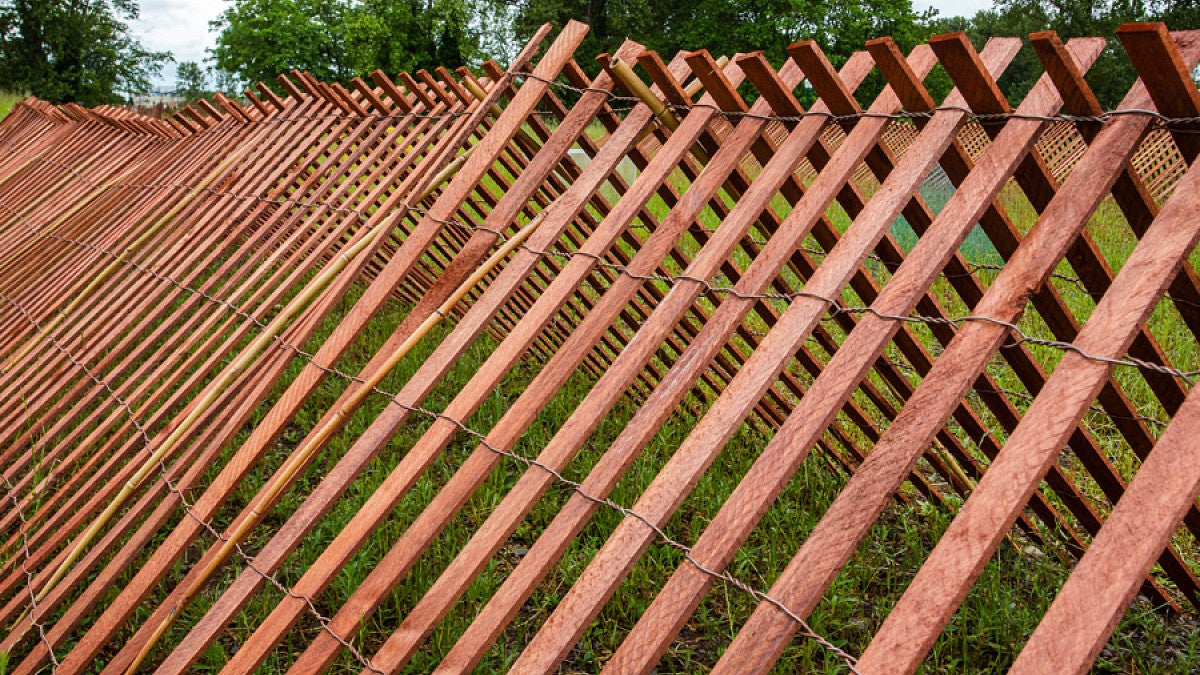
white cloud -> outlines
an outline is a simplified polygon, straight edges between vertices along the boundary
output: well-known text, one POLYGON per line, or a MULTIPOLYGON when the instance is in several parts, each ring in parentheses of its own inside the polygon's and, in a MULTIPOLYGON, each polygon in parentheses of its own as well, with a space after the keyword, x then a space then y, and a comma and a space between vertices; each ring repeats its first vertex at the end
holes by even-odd
MULTIPOLYGON (((205 50, 215 44, 216 33, 209 32, 208 22, 217 17, 225 7, 223 0, 142 0, 140 8, 140 18, 131 23, 132 32, 138 37, 144 47, 150 50, 172 52, 176 62, 191 61, 203 62, 206 57, 205 50)), ((174 64, 166 66, 157 83, 171 88, 175 81, 174 64)))

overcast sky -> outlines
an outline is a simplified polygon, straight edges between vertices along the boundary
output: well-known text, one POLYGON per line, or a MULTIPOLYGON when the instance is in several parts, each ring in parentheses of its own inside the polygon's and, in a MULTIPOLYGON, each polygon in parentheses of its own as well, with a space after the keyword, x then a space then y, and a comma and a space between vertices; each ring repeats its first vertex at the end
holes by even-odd
MULTIPOLYGON (((225 6, 224 0, 140 0, 140 20, 131 23, 131 29, 140 40, 144 48, 155 51, 171 51, 174 55, 176 62, 189 61, 203 62, 206 57, 205 49, 214 45, 216 33, 209 33, 208 22, 218 16, 225 6)), ((175 64, 167 64, 159 81, 172 88, 175 81, 175 64)))
MULTIPOLYGON (((209 31, 208 22, 216 17, 225 7, 225 0, 141 0, 140 19, 131 26, 145 48, 157 51, 172 51, 177 62, 192 61, 203 62, 206 57, 205 49, 214 45, 215 34, 209 31)), ((913 0, 913 7, 920 12, 929 7, 936 7, 942 16, 971 16, 979 10, 991 7, 992 0, 913 0)), ((160 84, 168 88, 173 87, 175 80, 175 64, 168 64, 160 79, 160 84)))

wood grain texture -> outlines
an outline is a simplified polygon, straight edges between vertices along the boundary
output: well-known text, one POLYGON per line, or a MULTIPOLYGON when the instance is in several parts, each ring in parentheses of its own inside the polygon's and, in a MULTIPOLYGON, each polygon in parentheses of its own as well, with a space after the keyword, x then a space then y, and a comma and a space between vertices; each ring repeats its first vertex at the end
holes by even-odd
MULTIPOLYGON (((296 70, 250 88, 246 102, 221 95, 158 119, 124 109, 22 101, 0 126, 0 624, 13 672, 123 672, 141 657, 164 673, 187 673, 227 650, 226 673, 284 664, 296 673, 348 668, 395 673, 437 656, 439 673, 482 668, 502 649, 519 672, 560 670, 614 603, 648 602, 601 661, 608 672, 653 672, 688 628, 719 577, 751 541, 788 562, 771 585, 749 576, 725 587, 757 602, 730 642, 690 665, 726 672, 770 671, 892 499, 958 513, 857 663, 862 672, 912 672, 919 664, 1004 538, 1053 553, 1072 574, 1013 667, 1018 672, 1086 671, 1137 592, 1162 606, 1200 605, 1200 585, 1174 535, 1200 536, 1199 484, 1189 443, 1197 402, 1151 312, 1170 312, 1185 341, 1200 333, 1200 281, 1188 260, 1198 240, 1195 125, 1137 114, 1105 115, 1084 77, 1105 41, 1035 33, 1030 44, 1045 74, 1022 100, 1008 100, 997 81, 1020 41, 1005 37, 978 53, 962 34, 938 36, 905 56, 889 37, 872 40, 837 71, 812 41, 793 45, 778 69, 761 54, 682 53, 669 59, 630 41, 602 57, 594 79, 575 61, 587 27, 540 28, 509 67, 439 68, 328 83, 296 70), (797 552, 758 534, 803 462, 817 461, 846 481, 797 552), (768 438, 703 514, 689 500, 745 425, 768 438), (1105 201, 1136 241, 1127 260, 1085 226, 1105 201), (544 616, 527 610, 548 579, 574 578, 544 616), (476 268, 532 220, 540 226, 485 273, 476 268), (637 466, 649 482, 624 505, 607 502, 637 466), (648 588, 631 569, 688 553, 648 588), (1124 358, 1142 364, 1137 396, 1111 371, 1124 358), (494 417, 485 405, 516 376, 529 380, 494 417), (956 87, 940 101, 922 81, 937 66, 956 87), (579 538, 614 507, 623 516, 594 543, 579 538), (703 518, 696 540, 676 539, 679 514, 703 518), (1032 309, 1038 345, 1009 330, 1032 309), (996 270, 963 248, 977 239, 997 255, 996 270), (872 97, 856 90, 874 69, 888 86, 872 97), (1019 201, 1031 206, 1032 230, 1009 209, 1019 201), (656 452, 674 419, 689 428, 656 452), (281 598, 267 612, 247 611, 266 594, 281 598), (245 537, 244 551, 214 541, 213 535, 245 537), (470 604, 465 630, 446 622, 470 604), (587 387, 561 408, 577 380, 587 387)), ((1190 68, 1200 55, 1200 33, 1129 24, 1117 34, 1141 78, 1121 104, 1183 119, 1200 115, 1190 68)))

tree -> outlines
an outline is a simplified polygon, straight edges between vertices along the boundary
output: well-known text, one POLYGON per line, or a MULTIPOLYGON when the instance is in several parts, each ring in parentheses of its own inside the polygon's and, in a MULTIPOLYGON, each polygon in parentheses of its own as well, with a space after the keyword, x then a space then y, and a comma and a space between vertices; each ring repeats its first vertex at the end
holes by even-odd
POLYGON ((516 21, 516 35, 521 41, 526 40, 542 25, 548 22, 560 27, 570 20, 575 19, 588 24, 590 28, 577 53, 581 66, 592 74, 599 68, 590 57, 603 52, 614 52, 626 36, 633 37, 651 49, 667 43, 665 23, 670 13, 667 3, 649 3, 636 0, 525 0, 518 5, 516 21))
POLYGON ((237 75, 241 80, 273 83, 276 75, 294 69, 310 72, 319 79, 344 82, 354 76, 363 76, 377 68, 393 73, 441 65, 451 67, 477 62, 480 58, 478 33, 472 27, 477 7, 472 2, 489 4, 492 0, 237 0, 210 25, 220 33, 212 56, 217 68, 237 75))
POLYGON ((15 91, 27 91, 55 103, 73 101, 86 105, 120 102, 127 95, 149 90, 151 77, 161 72, 162 64, 172 58, 169 52, 146 51, 131 34, 125 21, 138 18, 138 6, 135 0, 75 0, 71 2, 55 2, 51 0, 13 0, 0 3, 0 87, 15 91))
MULTIPOLYGON (((1045 17, 1039 12, 1007 14, 991 10, 981 10, 970 18, 956 16, 935 18, 928 23, 928 34, 933 35, 955 32, 964 32, 977 49, 982 49, 990 37, 1019 37, 1026 40, 1029 34, 1044 29, 1045 17)), ((1007 66, 997 81, 1000 88, 1010 101, 1021 101, 1044 71, 1032 48, 1026 47, 1020 50, 1007 66)), ((941 100, 955 85, 940 65, 935 67, 925 84, 937 100, 941 100)))
POLYGON ((547 20, 561 26, 568 18, 586 22, 592 27, 580 50, 582 66, 594 73, 598 69, 586 56, 616 49, 627 36, 668 58, 679 50, 707 49, 715 55, 761 50, 776 64, 786 59, 786 46, 800 39, 815 38, 836 66, 841 64, 854 50, 861 49, 865 39, 890 34, 906 49, 924 37, 921 22, 932 14, 920 15, 913 10, 910 0, 827 2, 823 0, 663 0, 653 3, 640 0, 525 0, 518 6, 517 35, 525 39, 547 20))
POLYGON ((193 102, 203 97, 208 92, 208 83, 206 74, 197 62, 191 61, 186 61, 178 64, 176 71, 176 93, 186 102, 193 102))
MULTIPOLYGON (((1100 36, 1108 39, 1106 48, 1085 77, 1101 103, 1106 108, 1115 108, 1136 78, 1136 73, 1114 33, 1122 23, 1140 21, 1164 21, 1171 29, 1190 29, 1200 27, 1200 4, 1193 0, 995 0, 993 10, 978 12, 964 28, 978 48, 991 36, 1015 36, 1026 40, 1030 33, 1043 30, 1055 30, 1063 40, 1077 36, 1100 36)), ((1030 48, 1025 48, 1016 58, 998 83, 1010 100, 1019 100, 1032 86, 1043 70, 1030 48)))
POLYGON ((458 0, 433 0, 429 3, 418 0, 365 0, 352 6, 347 13, 347 40, 353 71, 360 76, 377 67, 389 73, 441 66, 452 67, 465 65, 477 55, 477 41, 468 28, 471 12, 467 4, 458 0))
MULTIPOLYGON (((996 0, 993 10, 979 12, 972 19, 966 32, 978 48, 994 36, 1015 36, 1027 42, 1029 33, 1050 29, 1055 30, 1064 40, 1076 36, 1103 36, 1109 39, 1108 45, 1086 76, 1102 105, 1109 107, 1116 105, 1132 83, 1135 75, 1115 36, 1115 28, 1125 21, 1148 20, 1147 15, 1121 0, 1111 3, 1100 0, 1055 0, 1049 3, 1038 0, 996 0)), ((1010 100, 1021 100, 1040 76, 1043 69, 1027 43, 1000 79, 998 84, 1010 100)))
POLYGON ((220 31, 215 48, 210 51, 216 68, 238 74, 243 80, 273 83, 276 75, 295 69, 311 72, 317 78, 330 81, 345 79, 349 72, 344 40, 346 3, 317 0, 236 0, 210 25, 211 29, 220 31))
POLYGON ((215 82, 215 90, 233 98, 238 99, 242 98, 241 90, 243 86, 240 80, 236 74, 229 71, 216 68, 209 68, 215 82))

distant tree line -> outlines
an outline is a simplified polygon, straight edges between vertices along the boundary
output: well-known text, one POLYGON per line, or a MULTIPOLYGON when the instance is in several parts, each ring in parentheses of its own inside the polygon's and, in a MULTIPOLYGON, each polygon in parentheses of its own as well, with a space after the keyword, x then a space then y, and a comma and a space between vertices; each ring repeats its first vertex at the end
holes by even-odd
MULTIPOLYGON (((681 50, 707 49, 717 55, 760 50, 777 65, 786 58, 786 47, 799 39, 814 38, 836 66, 871 38, 890 34, 905 51, 935 34, 962 30, 980 47, 992 36, 1026 36, 1035 31, 1054 29, 1064 38, 1083 35, 1108 37, 1109 47, 1087 76, 1104 106, 1115 106, 1136 75, 1115 38, 1115 28, 1124 22, 1162 20, 1175 29, 1200 28, 1200 0, 995 0, 993 7, 970 17, 940 17, 935 10, 916 11, 910 0, 566 0, 236 0, 211 26, 220 33, 213 55, 216 66, 248 81, 272 81, 274 75, 292 68, 307 70, 324 79, 345 80, 379 67, 388 73, 436 65, 457 66, 496 56, 503 62, 545 21, 559 26, 574 18, 592 27, 579 52, 582 67, 594 74, 599 68, 589 57, 616 49, 627 36, 667 56, 681 50)), ((1035 55, 1028 49, 1022 51, 1000 80, 1001 88, 1015 101, 1025 94, 1042 72, 1035 55)), ((927 82, 936 95, 944 95, 952 84, 939 68, 927 82)), ((877 73, 861 89, 871 97, 884 84, 877 73)))
MULTIPOLYGON (((816 38, 836 66, 873 36, 890 35, 906 50, 936 34, 961 29, 980 47, 990 36, 1026 36, 1033 31, 1055 29, 1061 36, 1098 35, 1110 38, 1109 47, 1088 76, 1104 106, 1114 106, 1135 75, 1113 35, 1119 23, 1162 19, 1175 29, 1200 27, 1200 0, 996 0, 992 8, 970 17, 941 17, 934 11, 916 12, 910 0, 447 0, 228 0, 228 7, 209 25, 218 35, 206 68, 193 61, 177 65, 178 90, 188 99, 258 81, 273 84, 275 75, 293 69, 307 70, 320 79, 343 82, 377 68, 392 73, 430 67, 472 65, 493 57, 506 62, 541 23, 579 19, 592 27, 579 53, 581 65, 593 74, 598 69, 590 56, 615 49, 628 36, 664 54, 704 48, 721 55, 761 49, 774 64, 784 61, 786 46, 799 39, 816 38)), ((0 0, 0 89, 29 92, 54 102, 109 103, 147 89, 172 55, 145 50, 131 34, 127 23, 138 16, 137 0, 0 0)), ((1014 99, 1024 95, 1041 71, 1031 50, 1023 50, 1000 80, 1001 87, 1014 99)), ((937 95, 946 92, 951 83, 937 71, 928 82, 937 95)), ((883 85, 878 76, 863 87, 869 94, 883 85)))
POLYGON ((237 74, 242 80, 273 82, 276 75, 291 69, 308 71, 321 80, 344 81, 379 68, 390 73, 444 65, 452 67, 479 62, 484 57, 477 19, 488 7, 465 0, 236 0, 210 25, 220 34, 211 55, 216 68, 237 74))
MULTIPOLYGON (((1200 28, 1200 0, 995 0, 993 8, 969 17, 936 18, 928 24, 932 34, 963 30, 978 47, 992 36, 1015 36, 1026 40, 1030 33, 1053 29, 1063 38, 1078 36, 1099 36, 1108 38, 1106 49, 1086 76, 1102 105, 1110 109, 1116 107, 1137 76, 1114 32, 1125 22, 1162 21, 1175 30, 1200 28)), ((998 83, 1011 100, 1019 100, 1033 85, 1043 70, 1031 49, 1022 49, 998 83)))
POLYGON ((127 22, 138 18, 138 4, 133 0, 12 0, 0 3, 0 88, 16 92, 29 92, 55 103, 73 101, 88 105, 119 102, 128 94, 149 90, 152 77, 159 73, 171 54, 146 50, 130 33, 127 22))

